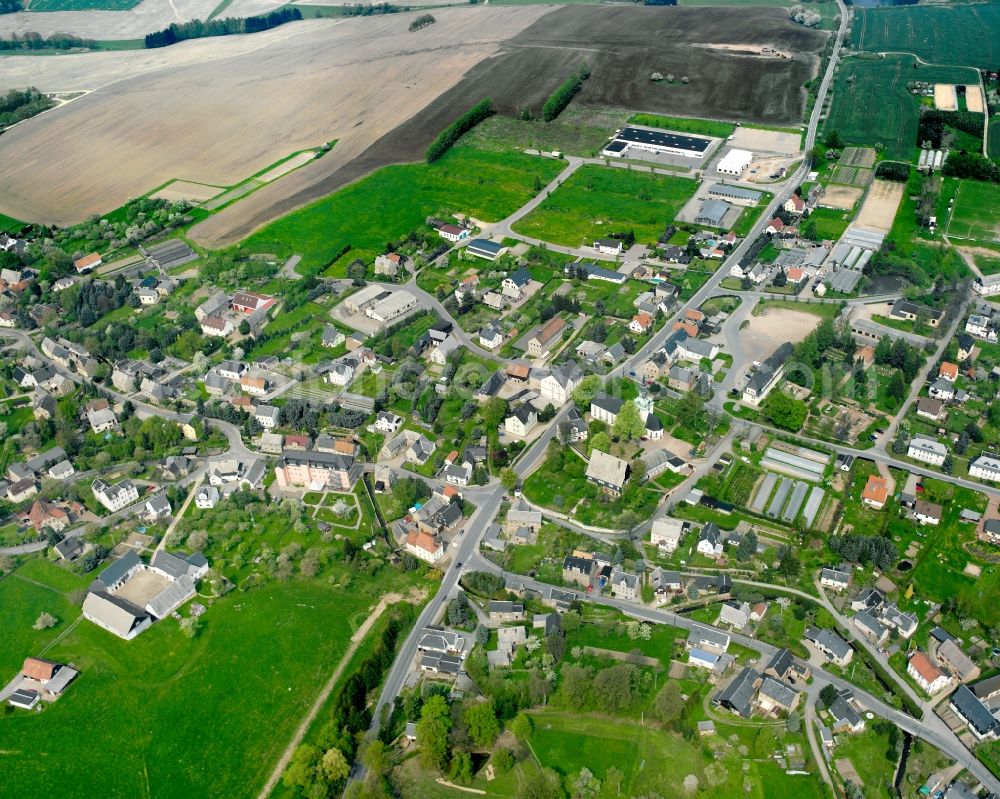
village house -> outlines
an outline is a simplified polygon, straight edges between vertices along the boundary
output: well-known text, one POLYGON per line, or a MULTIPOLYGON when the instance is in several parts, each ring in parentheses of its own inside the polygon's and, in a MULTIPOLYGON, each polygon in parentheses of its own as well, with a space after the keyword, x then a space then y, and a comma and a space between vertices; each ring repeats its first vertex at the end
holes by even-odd
POLYGON ((950 685, 951 680, 949 676, 935 666, 923 652, 917 651, 910 656, 907 667, 907 673, 929 696, 934 694, 950 685))
POLYGON ((884 506, 888 496, 888 484, 886 479, 882 477, 874 475, 869 475, 861 496, 863 504, 877 510, 881 510, 884 506))
POLYGON ((627 480, 630 468, 627 462, 609 454, 593 449, 586 471, 586 479, 614 493, 621 493, 627 480))
POLYGON ((529 403, 524 403, 517 408, 512 414, 505 419, 505 429, 508 434, 523 438, 527 436, 538 425, 538 415, 533 406, 529 403))
POLYGON ((823 587, 839 591, 845 590, 849 587, 850 574, 844 570, 829 568, 822 568, 820 576, 820 582, 823 587))
POLYGON ((561 336, 566 326, 565 321, 558 317, 553 317, 538 330, 528 341, 527 350, 529 356, 536 358, 543 358, 548 356, 553 348, 561 341, 561 336))
POLYGON ((836 633, 828 629, 819 629, 812 627, 807 627, 804 634, 805 640, 809 641, 833 663, 842 667, 847 665, 853 657, 853 649, 850 644, 843 639, 836 633))
POLYGON ((666 554, 672 554, 678 547, 680 541, 690 527, 689 522, 667 517, 662 517, 654 520, 651 527, 650 536, 650 542, 655 545, 666 554))
POLYGON ((137 487, 130 479, 125 479, 113 485, 109 485, 99 478, 92 482, 92 491, 95 498, 106 508, 113 513, 124 509, 139 499, 139 493, 137 487))

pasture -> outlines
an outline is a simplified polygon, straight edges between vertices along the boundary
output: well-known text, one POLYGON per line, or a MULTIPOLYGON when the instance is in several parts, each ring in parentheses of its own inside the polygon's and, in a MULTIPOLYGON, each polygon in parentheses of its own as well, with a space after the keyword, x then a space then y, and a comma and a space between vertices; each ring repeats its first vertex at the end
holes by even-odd
MULTIPOLYGON (((82 674, 60 700, 40 714, 18 712, 0 719, 0 735, 34 754, 33 758, 4 757, 4 793, 13 796, 87 796, 130 797, 247 796, 263 783, 326 676, 332 671, 345 649, 355 623, 377 599, 378 583, 356 572, 350 576, 351 590, 330 581, 275 583, 247 593, 235 591, 212 604, 204 618, 204 629, 196 640, 186 639, 172 618, 160 622, 131 642, 122 641, 84 619, 45 653, 49 658, 78 665, 82 674)), ((22 567, 36 583, 10 576, 0 581, 0 605, 15 610, 1 660, 5 674, 64 631, 79 612, 60 592, 69 586, 56 566, 30 561, 22 567), (57 615, 61 624, 42 634, 30 627, 42 609, 57 615)))
POLYGON ((993 3, 947 5, 911 5, 888 7, 855 9, 850 44, 857 49, 875 52, 890 52, 913 53, 923 60, 934 64, 970 66, 995 69, 1000 55, 1000 4, 993 3))
POLYGON ((883 144, 885 158, 910 161, 916 151, 919 99, 907 90, 907 82, 914 81, 953 83, 966 83, 976 81, 976 71, 964 67, 914 65, 914 57, 906 55, 891 55, 881 59, 847 58, 840 63, 834 83, 833 103, 824 128, 826 132, 837 131, 846 143, 860 145, 883 144))
POLYGON ((349 244, 352 252, 340 264, 345 270, 347 261, 360 257, 371 261, 383 250, 385 243, 422 227, 428 215, 445 216, 459 211, 485 221, 497 221, 507 216, 533 196, 535 177, 544 185, 562 170, 564 162, 511 152, 489 152, 458 145, 432 166, 424 163, 384 167, 371 175, 323 199, 278 220, 249 237, 242 245, 245 250, 277 254, 282 259, 296 252, 304 257, 298 270, 305 274, 327 266, 349 244))
POLYGON ((986 242, 1000 242, 1000 193, 996 185, 964 179, 959 185, 956 193, 954 207, 948 223, 947 234, 951 237, 986 242))
POLYGON ((572 247, 592 244, 595 239, 614 233, 633 231, 638 242, 655 241, 683 205, 694 193, 697 187, 693 180, 630 170, 592 165, 585 165, 576 171, 534 210, 513 226, 515 231, 526 236, 561 245, 572 247))

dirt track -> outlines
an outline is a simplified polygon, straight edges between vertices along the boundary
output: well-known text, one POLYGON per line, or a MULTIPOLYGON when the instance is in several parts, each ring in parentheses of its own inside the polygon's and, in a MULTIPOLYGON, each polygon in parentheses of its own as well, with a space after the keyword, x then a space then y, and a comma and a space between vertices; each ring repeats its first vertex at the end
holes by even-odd
POLYGON ((193 238, 208 247, 232 243, 268 222, 386 164, 418 160, 432 137, 472 104, 490 95, 501 113, 513 114, 523 104, 538 109, 553 89, 584 62, 593 73, 574 103, 591 108, 620 108, 781 124, 798 122, 804 100, 802 84, 815 71, 815 55, 827 35, 791 24, 781 9, 727 8, 730 25, 720 26, 701 9, 668 7, 530 6, 504 7, 477 6, 435 10, 437 23, 413 35, 405 31, 413 14, 294 23, 261 35, 190 42, 163 50, 47 58, 5 58, 5 66, 44 89, 98 88, 91 94, 0 137, 0 156, 8 165, 0 211, 16 217, 64 224, 111 208, 172 178, 216 184, 233 184, 293 151, 339 139, 333 152, 264 188, 192 229, 193 238), (750 58, 692 45, 705 42, 766 45, 797 54, 794 62, 750 58), (690 86, 652 84, 652 71, 689 76, 690 86))

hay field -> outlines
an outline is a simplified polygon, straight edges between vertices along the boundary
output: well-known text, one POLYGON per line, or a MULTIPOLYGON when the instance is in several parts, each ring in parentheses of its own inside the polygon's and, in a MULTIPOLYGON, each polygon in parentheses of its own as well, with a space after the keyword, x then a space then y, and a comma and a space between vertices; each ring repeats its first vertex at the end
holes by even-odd
POLYGON ((492 54, 501 42, 547 12, 547 8, 441 10, 436 24, 413 36, 407 33, 410 13, 339 21, 317 20, 294 23, 254 36, 236 37, 236 47, 212 38, 182 43, 150 57, 143 51, 76 56, 45 59, 30 56, 8 59, 36 72, 34 83, 47 90, 69 71, 85 69, 105 86, 57 111, 16 127, 0 139, 0 157, 7 165, 0 211, 19 218, 65 224, 108 210, 173 178, 217 185, 233 185, 293 152, 337 139, 339 143, 329 155, 272 184, 296 181, 305 186, 355 158, 373 142, 435 100, 475 64, 492 54))

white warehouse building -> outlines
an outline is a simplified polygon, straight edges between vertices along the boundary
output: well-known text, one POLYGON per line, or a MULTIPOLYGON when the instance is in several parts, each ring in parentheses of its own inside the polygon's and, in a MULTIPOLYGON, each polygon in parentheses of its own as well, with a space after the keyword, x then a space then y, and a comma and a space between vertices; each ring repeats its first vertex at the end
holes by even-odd
POLYGON ((736 177, 740 177, 743 173, 750 165, 753 159, 753 152, 740 149, 732 149, 721 159, 717 165, 717 172, 719 173, 736 177))

